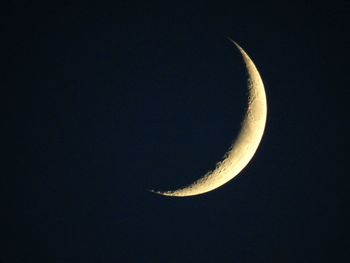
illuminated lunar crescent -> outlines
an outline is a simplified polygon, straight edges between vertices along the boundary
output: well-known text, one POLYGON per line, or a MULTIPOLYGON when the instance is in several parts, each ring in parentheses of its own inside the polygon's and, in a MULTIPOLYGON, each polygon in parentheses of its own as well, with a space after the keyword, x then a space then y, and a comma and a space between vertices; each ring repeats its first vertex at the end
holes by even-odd
POLYGON ((243 49, 236 43, 230 39, 236 46, 240 52, 245 63, 248 75, 248 107, 241 125, 241 128, 236 139, 222 161, 217 164, 215 169, 207 173, 201 178, 189 185, 172 191, 151 191, 155 193, 168 196, 183 197, 202 194, 213 190, 221 186, 229 181, 240 173, 250 161, 254 155, 262 138, 265 128, 267 113, 267 107, 266 96, 262 79, 255 65, 243 49))

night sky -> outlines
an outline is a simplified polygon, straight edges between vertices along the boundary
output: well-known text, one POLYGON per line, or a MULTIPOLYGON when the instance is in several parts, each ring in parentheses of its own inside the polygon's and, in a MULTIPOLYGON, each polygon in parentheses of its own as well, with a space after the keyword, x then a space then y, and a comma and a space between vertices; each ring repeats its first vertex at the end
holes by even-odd
POLYGON ((4 99, 2 147, 4 151, 0 191, 1 202, 0 262, 308 262, 350 262, 348 234, 349 180, 346 173, 348 152, 345 138, 349 133, 349 72, 348 61, 350 4, 347 0, 330 5, 314 1, 267 3, 263 1, 255 3, 232 1, 228 4, 218 4, 166 2, 161 5, 148 3, 134 4, 115 1, 111 4, 94 4, 65 1, 34 4, 30 1, 8 1, 0 8, 1 60, 0 84, 4 99), (241 55, 227 37, 237 41, 254 61, 264 81, 268 105, 268 116, 264 136, 256 154, 247 167, 234 180, 207 194, 186 198, 169 198, 150 193, 148 189, 169 190, 191 183, 216 166, 235 139, 247 104, 247 77, 241 55))

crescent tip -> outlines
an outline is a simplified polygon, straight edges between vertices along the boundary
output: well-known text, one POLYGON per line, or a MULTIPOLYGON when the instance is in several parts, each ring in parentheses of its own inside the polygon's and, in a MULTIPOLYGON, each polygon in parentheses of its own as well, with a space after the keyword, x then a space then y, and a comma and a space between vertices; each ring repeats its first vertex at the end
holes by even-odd
POLYGON ((156 194, 164 196, 177 196, 177 195, 173 193, 175 192, 169 191, 165 191, 165 192, 153 190, 149 190, 150 192, 156 194))
POLYGON ((153 189, 149 190, 148 191, 154 194, 162 195, 166 195, 166 193, 160 191, 152 190, 153 189))
POLYGON ((231 37, 226 37, 229 41, 233 43, 238 49, 242 50, 241 46, 235 41, 230 38, 231 37))

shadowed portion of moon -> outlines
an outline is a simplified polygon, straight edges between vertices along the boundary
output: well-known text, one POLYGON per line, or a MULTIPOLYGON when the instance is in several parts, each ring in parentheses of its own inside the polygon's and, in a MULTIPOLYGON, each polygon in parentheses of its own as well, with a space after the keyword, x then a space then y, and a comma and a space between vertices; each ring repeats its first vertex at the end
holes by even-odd
POLYGON ((266 96, 262 79, 255 65, 247 54, 237 43, 230 39, 231 42, 237 47, 241 54, 245 63, 248 75, 248 107, 242 122, 240 131, 236 139, 226 154, 221 162, 217 163, 216 167, 214 170, 207 173, 201 178, 189 185, 172 191, 158 191, 150 190, 153 192, 162 195, 180 197, 192 196, 202 194, 213 190, 221 186, 231 180, 241 172, 253 157, 258 147, 263 135, 265 127, 267 114, 267 107, 266 96))

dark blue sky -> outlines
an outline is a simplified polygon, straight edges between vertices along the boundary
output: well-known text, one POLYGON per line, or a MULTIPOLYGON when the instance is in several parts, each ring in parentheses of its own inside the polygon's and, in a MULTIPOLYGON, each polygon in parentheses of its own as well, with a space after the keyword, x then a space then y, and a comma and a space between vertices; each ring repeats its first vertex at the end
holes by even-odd
POLYGON ((2 66, 0 82, 5 95, 5 153, 5 161, 1 194, 3 222, 1 232, 5 244, 0 254, 0 262, 302 262, 346 262, 349 258, 347 237, 348 181, 345 175, 345 136, 349 130, 346 98, 349 94, 346 68, 348 40, 347 20, 350 4, 345 1, 330 6, 313 1, 272 4, 263 3, 199 4, 124 4, 120 3, 92 5, 85 3, 33 4, 28 1, 9 1, 2 10, 2 66), (264 81, 268 100, 268 118, 264 137, 254 158, 237 178, 211 193, 184 199, 168 198, 152 194, 147 189, 168 190, 191 182, 215 167, 236 137, 246 105, 246 72, 239 52, 225 37, 231 37, 243 47, 258 67, 264 81))

